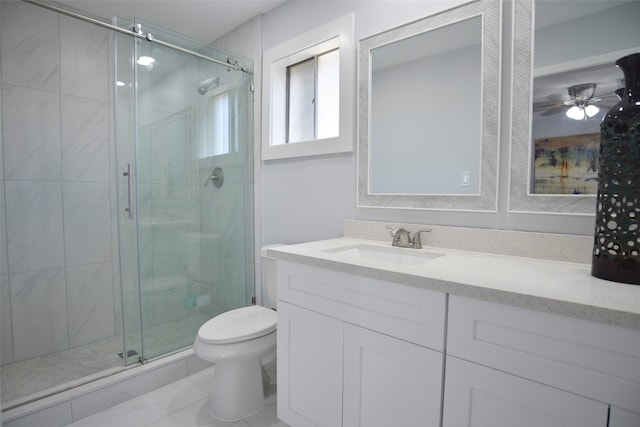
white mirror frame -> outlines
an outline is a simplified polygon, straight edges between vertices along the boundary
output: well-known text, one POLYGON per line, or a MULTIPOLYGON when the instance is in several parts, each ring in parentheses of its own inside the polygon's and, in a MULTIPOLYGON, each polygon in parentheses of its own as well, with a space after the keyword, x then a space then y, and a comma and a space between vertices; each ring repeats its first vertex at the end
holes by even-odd
POLYGON ((535 27, 534 22, 534 0, 518 0, 513 2, 512 78, 511 145, 509 188, 509 211, 524 213, 546 213, 586 215, 595 215, 596 203, 596 195, 543 195, 531 194, 530 187, 531 162, 532 158, 531 143, 531 132, 533 73, 533 44, 535 27))
POLYGON ((497 176, 499 151, 501 63, 501 24, 502 2, 493 0, 477 0, 367 38, 360 41, 359 60, 358 106, 359 110, 358 141, 358 207, 373 207, 377 208, 482 211, 494 212, 497 210, 497 176), (482 144, 481 157, 480 194, 473 195, 387 194, 370 194, 369 163, 369 135, 371 127, 370 114, 371 51, 376 48, 476 16, 482 16, 482 144))

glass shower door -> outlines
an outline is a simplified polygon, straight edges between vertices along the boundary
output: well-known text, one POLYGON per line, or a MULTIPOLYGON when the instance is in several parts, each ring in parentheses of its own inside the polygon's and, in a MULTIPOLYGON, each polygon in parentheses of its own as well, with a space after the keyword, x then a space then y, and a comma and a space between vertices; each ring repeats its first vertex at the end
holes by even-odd
MULTIPOLYGON (((198 328, 210 318, 224 311, 250 304, 253 289, 252 166, 250 138, 251 75, 195 56, 139 39, 135 41, 134 63, 135 85, 134 117, 135 147, 128 155, 134 159, 118 163, 122 171, 132 162, 133 216, 123 228, 135 226, 136 241, 127 248, 135 259, 139 295, 130 299, 131 304, 139 303, 141 349, 137 351, 143 359, 156 358, 192 345, 198 328), (214 169, 221 171, 216 178, 211 178, 214 169)), ((166 41, 184 46, 187 42, 142 22, 143 29, 166 41)), ((131 343, 135 346, 136 339, 133 333, 131 343)), ((129 215, 121 209, 121 217, 129 215)), ((134 280, 131 274, 126 280, 134 280)))

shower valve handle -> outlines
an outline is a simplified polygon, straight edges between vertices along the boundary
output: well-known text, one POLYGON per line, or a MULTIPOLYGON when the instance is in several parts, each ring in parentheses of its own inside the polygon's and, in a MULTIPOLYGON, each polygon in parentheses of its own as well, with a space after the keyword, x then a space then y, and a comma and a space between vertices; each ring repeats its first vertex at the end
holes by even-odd
POLYGON ((220 167, 216 167, 213 171, 211 175, 207 178, 204 184, 205 188, 208 185, 209 181, 213 181, 214 187, 219 188, 223 185, 224 181, 224 175, 223 171, 220 167))

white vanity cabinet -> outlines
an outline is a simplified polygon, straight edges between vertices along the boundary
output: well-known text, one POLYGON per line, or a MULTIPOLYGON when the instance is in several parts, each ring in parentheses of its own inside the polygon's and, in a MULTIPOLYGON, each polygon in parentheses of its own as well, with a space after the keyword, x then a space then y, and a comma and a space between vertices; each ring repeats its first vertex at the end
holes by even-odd
POLYGON ((640 331, 611 326, 583 320, 451 295, 449 305, 443 422, 444 427, 514 425, 527 427, 532 426, 619 427, 640 426, 638 415, 633 412, 640 410, 640 331))
POLYGON ((436 427, 440 425, 446 294, 439 293, 364 277, 278 260, 278 417, 290 425, 297 427, 313 426, 328 427, 346 426, 387 427, 394 425, 436 427))
MULTIPOLYGON (((592 277, 587 265, 443 249, 438 248, 439 257, 417 264, 406 257, 387 262, 380 254, 397 255, 398 248, 364 239, 342 238, 285 247, 273 250, 278 257, 278 416, 293 427, 316 426, 374 427, 383 426, 494 427, 640 427, 640 287, 609 282, 592 277), (372 253, 354 250, 370 247, 372 253)), ((408 249, 405 255, 419 254, 408 249)))

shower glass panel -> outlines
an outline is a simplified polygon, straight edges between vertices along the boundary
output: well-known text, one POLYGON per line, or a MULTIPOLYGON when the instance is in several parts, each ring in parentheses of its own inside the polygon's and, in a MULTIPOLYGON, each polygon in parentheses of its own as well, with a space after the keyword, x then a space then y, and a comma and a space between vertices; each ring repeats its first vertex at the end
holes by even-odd
MULTIPOLYGON (((142 39, 136 39, 122 49, 123 66, 121 72, 123 76, 134 74, 136 85, 131 87, 120 86, 133 107, 122 111, 123 140, 118 142, 119 198, 119 214, 121 238, 121 265, 125 307, 138 308, 140 316, 125 314, 127 362, 160 357, 192 345, 198 328, 211 317, 228 310, 248 305, 253 294, 252 155, 250 132, 252 96, 250 90, 253 75, 142 39), (222 186, 210 179, 216 167, 223 171, 222 186), (132 199, 129 216, 129 193, 132 199)), ((230 55, 203 48, 144 22, 136 21, 134 25, 158 39, 190 49, 226 62, 230 55)), ((251 68, 250 60, 233 55, 233 59, 251 68)))
MULTIPOLYGON (((136 132, 135 117, 135 43, 130 36, 114 33, 115 75, 116 82, 114 98, 115 104, 116 173, 118 208, 118 231, 122 321, 124 347, 123 358, 127 365, 139 361, 142 354, 142 328, 140 318, 140 301, 138 259, 138 235, 136 222, 129 218, 128 205, 132 204, 132 219, 134 213, 136 193, 133 183, 134 174, 124 175, 129 167, 135 164, 136 132)), ((128 21, 123 21, 119 18, 114 18, 114 24, 130 28, 128 21)))

